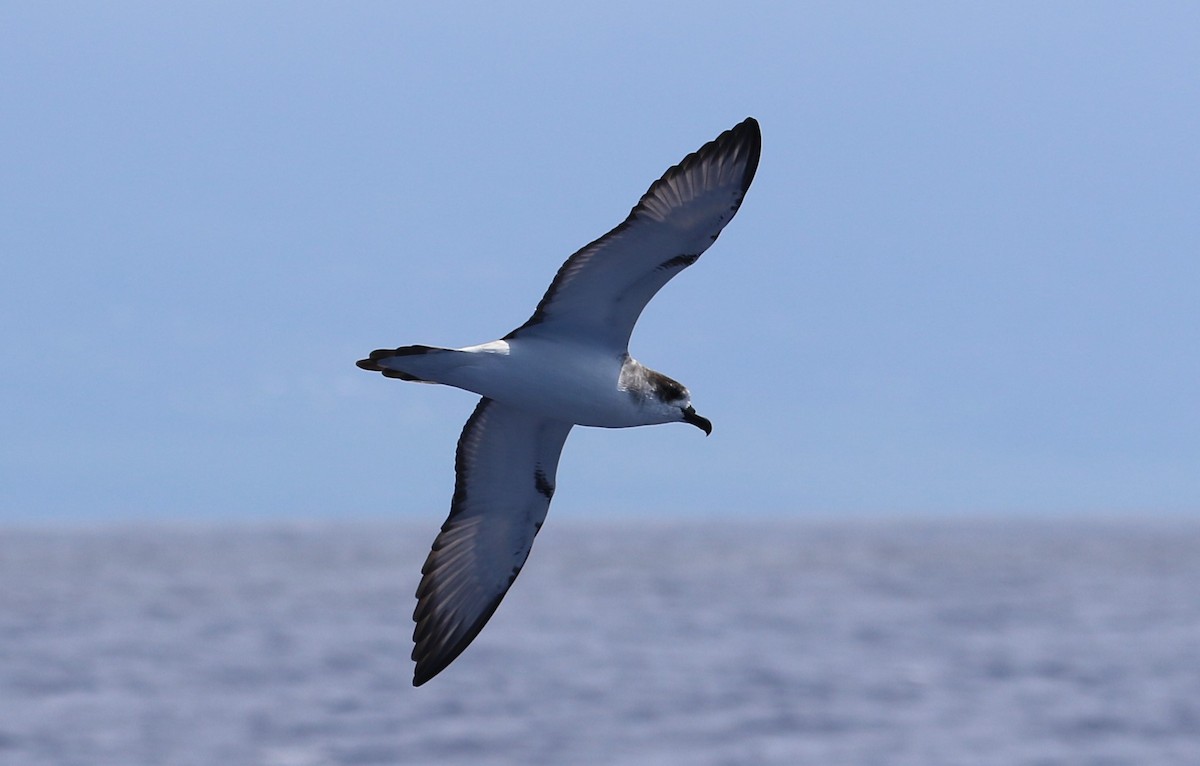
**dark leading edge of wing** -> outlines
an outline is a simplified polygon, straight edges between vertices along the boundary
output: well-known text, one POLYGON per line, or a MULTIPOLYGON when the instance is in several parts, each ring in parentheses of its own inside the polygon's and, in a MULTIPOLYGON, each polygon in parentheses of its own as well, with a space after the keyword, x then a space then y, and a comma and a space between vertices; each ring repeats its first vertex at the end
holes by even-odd
POLYGON ((710 246, 737 211, 757 170, 761 148, 759 123, 749 117, 667 170, 646 192, 623 223, 571 256, 564 262, 529 320, 504 338, 509 339, 525 335, 576 335, 624 351, 636 320, 652 296, 677 273, 693 263, 710 246))
POLYGON ((413 684, 418 687, 443 670, 471 643, 491 617, 521 569, 547 513, 553 492, 558 459, 572 424, 528 414, 483 397, 462 431, 456 453, 456 481, 451 510, 424 564, 418 589, 412 659, 416 662, 413 684))

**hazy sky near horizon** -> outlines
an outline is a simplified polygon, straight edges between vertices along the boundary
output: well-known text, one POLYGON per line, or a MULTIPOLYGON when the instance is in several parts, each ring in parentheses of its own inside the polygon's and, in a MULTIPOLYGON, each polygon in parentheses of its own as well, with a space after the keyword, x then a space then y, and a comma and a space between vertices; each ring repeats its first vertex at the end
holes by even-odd
POLYGON ((563 455, 553 515, 588 519, 610 515, 1200 513, 1200 6, 1188 3, 656 4, 132 3, 9 3, 0 8, 0 313, 0 521, 401 516, 441 520, 450 503, 455 440, 476 399, 464 392, 383 379, 353 366, 370 349, 414 343, 462 346, 496 338, 525 321, 564 257, 621 221, 646 187, 670 165, 749 114, 759 119, 765 140, 759 174, 738 215, 709 253, 661 292, 643 316, 630 348, 635 357, 689 385, 698 411, 715 422, 711 438, 683 425, 618 431, 575 428, 563 455))

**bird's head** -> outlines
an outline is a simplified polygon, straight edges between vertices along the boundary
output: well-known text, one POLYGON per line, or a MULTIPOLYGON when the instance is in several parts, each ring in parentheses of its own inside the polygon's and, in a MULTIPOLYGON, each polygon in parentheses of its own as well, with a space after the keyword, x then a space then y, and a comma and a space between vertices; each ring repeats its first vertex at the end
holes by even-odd
POLYGON ((707 435, 711 434, 712 422, 697 413, 691 403, 690 392, 682 384, 660 373, 646 369, 646 379, 653 393, 654 406, 662 412, 663 422, 684 422, 700 428, 707 435))

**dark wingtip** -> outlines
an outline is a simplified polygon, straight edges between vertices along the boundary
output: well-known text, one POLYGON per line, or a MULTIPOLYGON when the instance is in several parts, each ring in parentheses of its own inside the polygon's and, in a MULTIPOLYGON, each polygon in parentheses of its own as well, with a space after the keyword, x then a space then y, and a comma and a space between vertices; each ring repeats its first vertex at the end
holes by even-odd
POLYGON ((423 685, 443 671, 457 655, 447 658, 441 655, 423 656, 418 657, 418 652, 415 646, 412 658, 416 664, 413 671, 412 686, 418 687, 423 685))
POLYGON ((762 141, 760 125, 754 117, 748 117, 729 131, 731 140, 744 144, 749 157, 743 176, 741 187, 744 193, 748 189, 756 173, 760 158, 762 141))
MULTIPOLYGON (((761 151, 761 130, 756 118, 748 117, 735 126, 722 132, 716 137, 685 157, 676 165, 670 167, 658 180, 653 183, 629 215, 633 219, 646 202, 656 194, 660 186, 676 175, 687 172, 697 164, 705 162, 716 156, 726 157, 732 162, 744 162, 745 164, 739 184, 743 197, 755 176, 759 163, 761 151)), ((741 204, 739 199, 733 211, 741 204)))
MULTIPOLYGON (((463 653, 479 634, 495 612, 507 591, 506 589, 480 614, 475 623, 452 644, 443 644, 440 637, 432 635, 433 628, 427 619, 418 620, 413 634, 414 646, 411 658, 415 663, 413 682, 414 687, 422 685, 442 672, 463 653), (438 641, 431 646, 427 642, 433 643, 434 638, 438 641)), ((510 586, 520 570, 519 566, 513 573, 509 581, 510 586)), ((421 606, 419 602, 418 612, 421 606)))

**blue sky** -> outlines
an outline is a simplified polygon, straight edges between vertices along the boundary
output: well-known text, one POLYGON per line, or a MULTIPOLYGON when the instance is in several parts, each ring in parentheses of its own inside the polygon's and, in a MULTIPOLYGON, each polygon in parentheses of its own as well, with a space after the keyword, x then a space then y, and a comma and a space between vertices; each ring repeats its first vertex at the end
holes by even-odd
POLYGON ((395 516, 439 520, 449 506, 454 442, 475 398, 463 392, 382 379, 353 367, 369 349, 412 343, 466 345, 496 338, 525 320, 563 258, 619 221, 661 171, 749 114, 763 124, 761 170, 738 216, 711 251, 655 298, 633 338, 633 355, 688 385, 713 437, 684 426, 572 433, 560 469, 555 516, 717 515, 1197 513, 1200 509, 1200 211, 1200 6, 1185 3, 807 4, 529 4, 516 11, 491 4, 133 4, 11 4, 0 9, 0 313, 0 521, 395 516))

